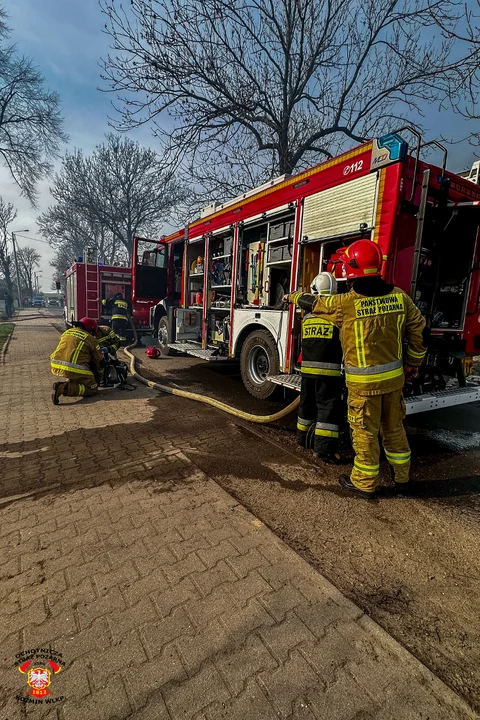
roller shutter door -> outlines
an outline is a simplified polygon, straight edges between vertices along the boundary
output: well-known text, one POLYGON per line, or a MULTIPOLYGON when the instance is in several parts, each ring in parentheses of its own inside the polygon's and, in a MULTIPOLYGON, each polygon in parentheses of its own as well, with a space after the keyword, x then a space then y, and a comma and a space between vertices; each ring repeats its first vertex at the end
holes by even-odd
POLYGON ((365 223, 369 229, 374 226, 377 173, 373 173, 366 176, 344 183, 339 186, 325 190, 305 198, 304 203, 303 230, 301 234, 311 240, 339 236, 355 232, 360 229, 360 224, 365 223))

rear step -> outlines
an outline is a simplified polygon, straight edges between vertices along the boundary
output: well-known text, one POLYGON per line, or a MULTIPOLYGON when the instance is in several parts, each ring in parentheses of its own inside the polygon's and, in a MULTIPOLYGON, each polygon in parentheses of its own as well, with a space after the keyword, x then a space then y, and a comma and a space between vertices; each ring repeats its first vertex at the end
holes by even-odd
POLYGON ((169 343, 168 347, 177 351, 208 361, 226 361, 230 359, 228 356, 224 356, 218 355, 218 348, 212 348, 202 349, 200 344, 189 342, 175 342, 173 343, 169 343))
MULTIPOLYGON (((454 406, 471 402, 480 401, 480 387, 471 385, 464 388, 455 388, 435 391, 418 396, 405 398, 407 415, 411 415, 430 410, 454 406)), ((300 391, 301 383, 301 374, 295 374, 289 375, 285 374, 266 377, 269 381, 287 388, 300 391)))

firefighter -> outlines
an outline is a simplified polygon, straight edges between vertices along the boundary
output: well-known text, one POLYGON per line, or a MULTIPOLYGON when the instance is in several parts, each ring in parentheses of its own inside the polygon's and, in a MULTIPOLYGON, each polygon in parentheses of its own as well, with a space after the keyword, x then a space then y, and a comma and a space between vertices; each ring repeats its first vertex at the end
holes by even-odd
MULTIPOLYGON (((302 328, 302 350, 300 403, 297 424, 297 443, 305 448, 307 435, 311 426, 315 425, 314 453, 326 463, 339 463, 339 456, 337 451, 339 434, 342 352, 339 336, 339 330, 329 321, 307 312, 303 319, 302 328)), ((327 297, 336 293, 337 282, 329 272, 321 272, 314 280, 310 287, 315 296, 327 297)))
POLYGON ((405 490, 409 479, 411 453, 403 424, 405 409, 402 393, 404 382, 418 376, 418 369, 426 353, 423 342, 424 318, 406 293, 383 280, 381 276, 383 257, 379 246, 370 240, 359 240, 339 252, 344 274, 351 287, 347 293, 325 298, 299 293, 291 294, 288 299, 321 318, 332 322, 339 328, 344 357, 345 378, 348 390, 348 420, 351 427, 355 459, 350 477, 343 475, 338 480, 344 488, 368 499, 373 498, 378 481, 380 452, 378 438, 380 432, 397 489, 405 490), (403 352, 404 339, 407 341, 406 358, 403 352))
POLYGON ((119 348, 121 344, 121 338, 117 335, 116 335, 111 327, 103 325, 97 326, 96 338, 98 343, 101 348, 106 348, 110 354, 116 356, 116 353, 119 348))
POLYGON ((103 300, 102 304, 112 311, 111 319, 113 332, 120 338, 121 342, 126 342, 126 330, 129 323, 128 303, 126 301, 122 293, 118 292, 108 300, 103 300))
POLYGON ((58 405, 60 396, 64 395, 72 397, 97 395, 98 389, 98 383, 103 374, 103 357, 96 339, 97 323, 92 319, 84 317, 76 325, 63 333, 55 350, 50 357, 52 373, 65 379, 54 383, 52 398, 54 405, 58 405))

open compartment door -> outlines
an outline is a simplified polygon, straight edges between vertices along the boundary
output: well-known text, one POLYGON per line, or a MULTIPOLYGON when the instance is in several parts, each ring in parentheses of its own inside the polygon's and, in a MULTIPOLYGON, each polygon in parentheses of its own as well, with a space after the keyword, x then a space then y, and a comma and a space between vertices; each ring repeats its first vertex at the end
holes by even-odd
POLYGON ((168 253, 168 247, 164 242, 134 237, 133 242, 132 269, 132 301, 149 300, 161 300, 165 298, 167 293, 168 253))

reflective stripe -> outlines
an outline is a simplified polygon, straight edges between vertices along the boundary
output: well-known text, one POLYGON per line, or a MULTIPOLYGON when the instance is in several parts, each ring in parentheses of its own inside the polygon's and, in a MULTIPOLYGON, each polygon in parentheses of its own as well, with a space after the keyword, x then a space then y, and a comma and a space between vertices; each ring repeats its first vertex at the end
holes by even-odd
POLYGON ((333 296, 330 296, 324 299, 325 306, 329 307, 332 305, 333 301, 333 296))
POLYGON ((315 423, 315 419, 311 419, 303 418, 299 416, 297 419, 297 422, 307 426, 308 427, 313 424, 315 423))
POLYGON ((322 368, 326 369, 337 370, 341 369, 341 363, 330 363, 311 361, 306 361, 302 360, 302 367, 322 368))
POLYGON ((403 367, 387 372, 366 375, 362 375, 350 374, 347 371, 345 374, 346 381, 354 383, 365 384, 384 381, 398 377, 403 375, 403 367))
POLYGON ((297 430, 304 432, 308 431, 311 426, 314 423, 312 422, 311 422, 308 424, 301 423, 299 419, 297 422, 297 430))
POLYGON ((375 477, 379 472, 379 465, 372 465, 360 464, 355 458, 354 463, 354 468, 363 475, 367 477, 375 477))
POLYGON ((398 357, 400 360, 403 356, 403 325, 405 317, 403 314, 399 314, 397 317, 398 345, 398 357))
POLYGON ((71 361, 73 363, 77 363, 79 356, 79 355, 83 348, 85 344, 85 340, 81 340, 78 344, 72 356, 71 361))
POLYGON ((51 367, 56 369, 63 370, 80 374, 89 375, 93 376, 93 372, 86 366, 82 365, 77 365, 66 361, 56 360, 51 360, 51 367))
POLYGON ((354 324, 357 358, 358 368, 366 368, 365 354, 362 322, 359 320, 355 320, 354 324))
POLYGON ((124 301, 118 300, 114 302, 114 306, 115 305, 119 308, 127 309, 128 308, 128 304, 124 301))
POLYGON ((83 396, 85 392, 85 386, 82 384, 78 384, 79 396, 83 396))
POLYGON ((315 430, 315 434, 316 436, 320 436, 338 438, 339 436, 339 432, 337 431, 325 430, 316 428, 315 430))
POLYGON ((316 428, 319 429, 330 430, 335 431, 339 431, 339 426, 335 424, 317 422, 316 424, 316 428))
POLYGON ((111 319, 114 320, 123 320, 127 321, 128 320, 126 315, 112 315, 111 319))
POLYGON ((303 374, 314 375, 333 376, 337 377, 341 376, 341 370, 332 370, 321 368, 312 368, 304 367, 304 365, 302 362, 301 373, 303 374))
POLYGON ((416 359, 422 359, 426 356, 427 349, 424 350, 420 352, 416 352, 408 348, 408 355, 416 359))
POLYGON ((403 465, 409 463, 411 459, 411 452, 401 453, 390 453, 385 450, 385 454, 390 464, 395 465, 403 465))
POLYGON ((298 301, 301 296, 304 293, 300 291, 301 292, 296 292, 291 294, 290 297, 290 301, 294 304, 298 304, 298 301))
POLYGON ((397 360, 392 362, 377 366, 372 366, 364 368, 359 367, 347 366, 345 368, 345 372, 354 375, 372 375, 381 374, 397 369, 403 369, 403 365, 402 360, 397 360))

